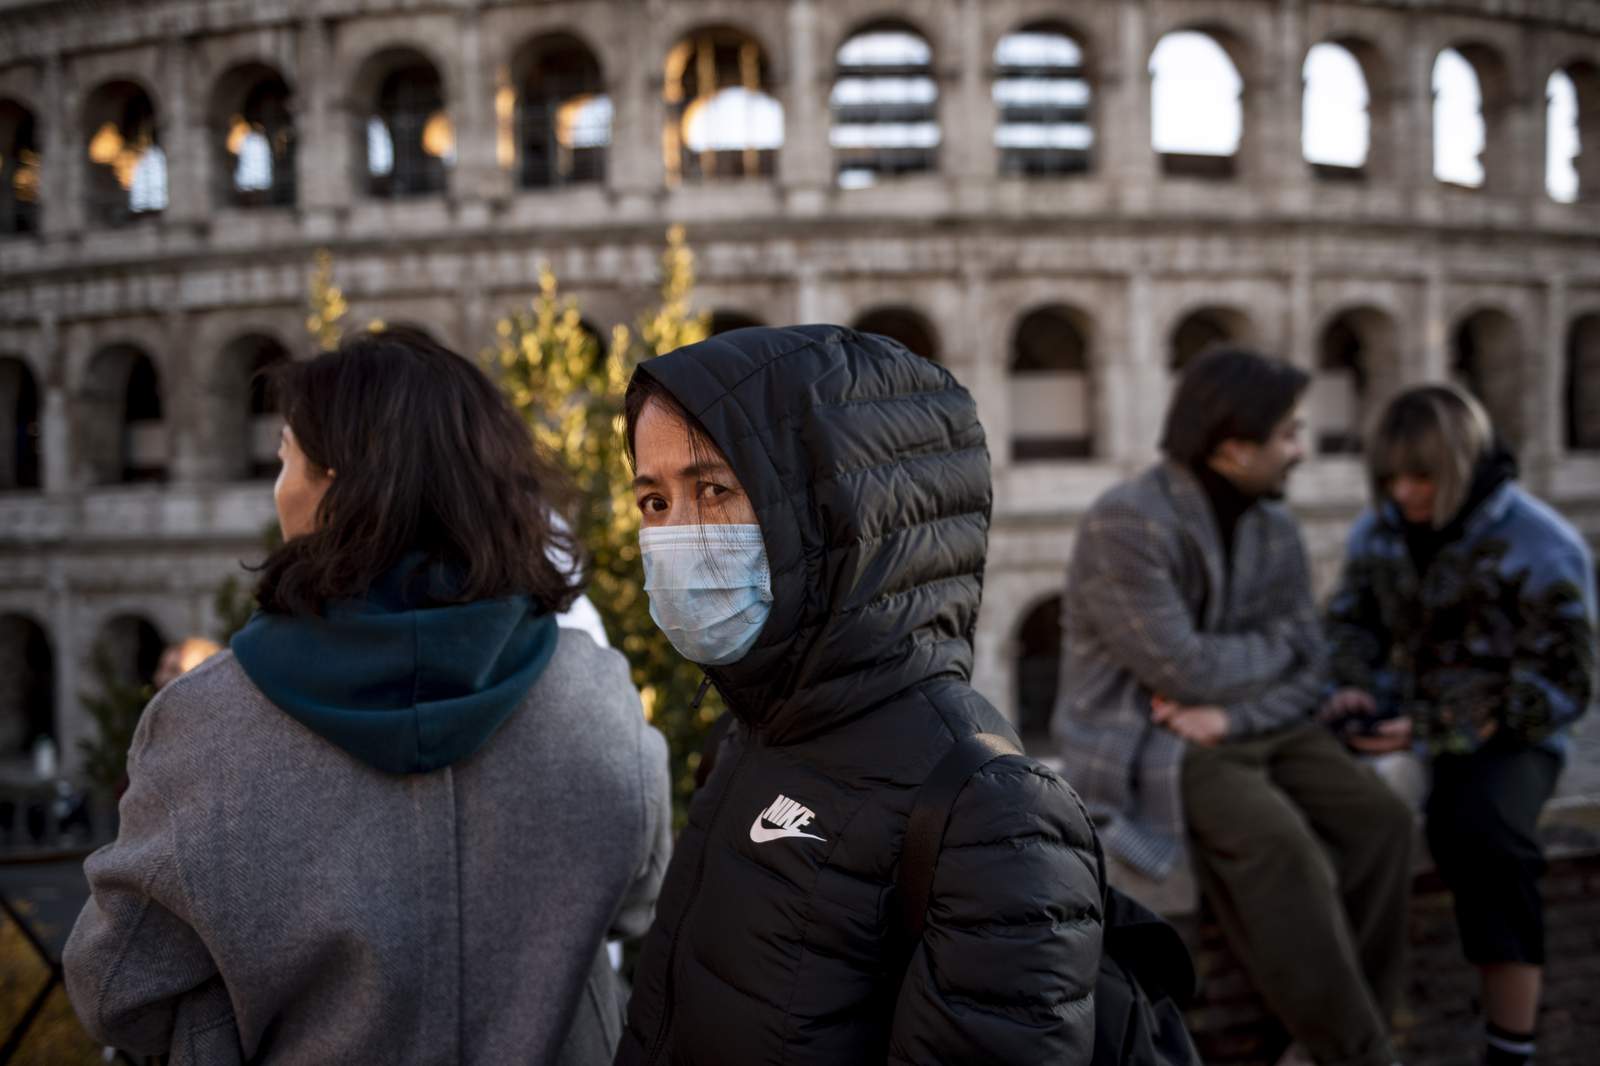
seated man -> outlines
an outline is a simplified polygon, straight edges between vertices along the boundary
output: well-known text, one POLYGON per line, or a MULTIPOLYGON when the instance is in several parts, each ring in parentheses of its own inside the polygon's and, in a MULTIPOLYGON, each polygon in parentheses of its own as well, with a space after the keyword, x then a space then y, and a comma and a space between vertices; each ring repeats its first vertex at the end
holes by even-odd
POLYGON ((1067 577, 1062 681, 1053 723, 1068 777, 1092 810, 1107 853, 1155 880, 1165 879, 1189 849, 1201 888, 1258 991, 1309 1056, 1325 1066, 1388 1066, 1396 1060, 1387 1025, 1402 988, 1413 819, 1404 805, 1313 719, 1326 678, 1326 659, 1305 551, 1294 519, 1280 501, 1289 472, 1301 459, 1299 407, 1309 377, 1286 363, 1224 348, 1197 357, 1183 373, 1167 413, 1162 444, 1165 460, 1104 494, 1081 522, 1067 577))

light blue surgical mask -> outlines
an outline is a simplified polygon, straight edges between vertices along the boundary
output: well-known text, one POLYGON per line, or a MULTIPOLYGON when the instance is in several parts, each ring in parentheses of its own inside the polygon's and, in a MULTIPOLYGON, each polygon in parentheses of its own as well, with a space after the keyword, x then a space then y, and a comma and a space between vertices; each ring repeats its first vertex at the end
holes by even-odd
POLYGON ((740 660, 754 644, 770 613, 772 600, 770 572, 760 527, 754 524, 708 525, 692 524, 641 529, 640 544, 651 617, 676 649, 688 660, 706 666, 724 666, 740 660))

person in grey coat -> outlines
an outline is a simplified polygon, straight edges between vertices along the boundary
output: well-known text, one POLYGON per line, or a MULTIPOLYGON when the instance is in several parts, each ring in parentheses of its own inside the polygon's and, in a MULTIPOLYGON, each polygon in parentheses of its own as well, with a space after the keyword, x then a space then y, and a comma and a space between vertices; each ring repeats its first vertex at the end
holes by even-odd
POLYGON ((118 838, 85 863, 92 894, 65 948, 66 987, 81 1021, 94 1038, 140 1055, 166 1055, 172 1065, 232 1063, 609 1063, 621 1030, 621 993, 604 951, 605 937, 638 935, 648 926, 671 842, 665 741, 646 723, 623 658, 555 621, 578 592, 571 572, 550 559, 576 556, 554 514, 560 480, 536 453, 528 430, 482 371, 415 330, 393 330, 348 338, 339 351, 289 366, 277 380, 286 417, 275 500, 286 543, 260 569, 259 611, 225 651, 165 688, 145 710, 132 745, 118 838))
POLYGON ((1388 1066, 1396 1058, 1387 1027, 1402 987, 1412 828, 1409 810, 1314 719, 1327 681, 1327 656, 1302 539, 1293 516, 1279 501, 1301 453, 1298 408, 1309 377, 1298 369, 1248 351, 1223 349, 1201 355, 1184 370, 1168 410, 1160 463, 1102 495, 1082 520, 1065 583, 1062 678, 1052 725, 1065 770, 1093 814, 1107 855, 1158 882, 1188 859, 1232 947, 1262 995, 1306 1053, 1323 1066, 1388 1066))

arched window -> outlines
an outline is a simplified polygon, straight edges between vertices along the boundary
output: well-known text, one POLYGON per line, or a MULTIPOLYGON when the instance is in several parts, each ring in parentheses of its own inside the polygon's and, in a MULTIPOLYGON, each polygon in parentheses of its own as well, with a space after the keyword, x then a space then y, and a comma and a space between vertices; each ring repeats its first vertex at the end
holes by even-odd
POLYGON ((93 646, 95 665, 109 675, 108 680, 141 685, 150 684, 156 674, 165 645, 162 634, 155 624, 140 615, 126 614, 112 618, 103 625, 93 646))
POLYGON ((1468 188, 1506 188, 1512 185, 1515 171, 1527 162, 1503 150, 1508 113, 1512 104, 1509 79, 1504 61, 1496 51, 1485 46, 1469 44, 1443 50, 1436 58, 1432 75, 1434 176, 1440 182, 1468 188))
POLYGON ((235 339, 224 348, 215 370, 210 408, 214 454, 220 476, 227 480, 262 479, 274 477, 279 467, 276 454, 282 422, 266 376, 275 365, 288 361, 288 353, 276 339, 260 334, 247 334, 235 339))
POLYGON ((1034 311, 1022 319, 1013 338, 1009 385, 1013 460, 1080 459, 1093 455, 1094 442, 1093 404, 1088 319, 1080 312, 1064 308, 1047 308, 1034 311))
POLYGON ((1577 62, 1553 72, 1547 82, 1546 165, 1546 190, 1551 199, 1565 203, 1594 200, 1600 194, 1600 69, 1590 62, 1577 62))
POLYGON ((40 487, 40 444, 39 397, 34 377, 26 363, 17 358, 0 358, 0 491, 36 489, 40 487))
POLYGON ((1392 318, 1376 308, 1362 307, 1343 311, 1328 322, 1319 338, 1316 367, 1307 403, 1312 439, 1317 453, 1325 455, 1348 455, 1360 453, 1366 413, 1374 402, 1385 398, 1398 380, 1398 331, 1392 318))
POLYGON ((607 152, 611 143, 613 108, 597 58, 582 42, 571 36, 563 34, 538 38, 523 49, 513 64, 514 89, 501 89, 514 94, 515 124, 514 142, 518 184, 524 188, 544 188, 605 180, 607 152))
POLYGON ((1253 329, 1247 316, 1238 310, 1222 307, 1207 307, 1190 312, 1176 325, 1169 339, 1168 366, 1173 373, 1180 372, 1194 356, 1211 347, 1226 344, 1249 344, 1253 339, 1253 329))
POLYGON ((45 629, 32 619, 20 614, 0 614, 0 762, 27 759, 37 741, 46 738, 55 739, 55 711, 56 677, 53 653, 45 629))
POLYGON ((1172 176, 1226 178, 1236 175, 1236 158, 1244 136, 1243 80, 1234 61, 1218 37, 1208 33, 1190 30, 1170 33, 1161 39, 1150 57, 1149 70, 1152 80, 1152 147, 1160 155, 1162 173, 1172 176))
POLYGON ((0 235, 27 234, 39 232, 40 185, 39 184, 41 156, 39 138, 33 113, 14 100, 0 100, 0 235))
POLYGON ((296 133, 291 109, 292 93, 279 72, 260 64, 250 64, 231 70, 219 79, 211 111, 211 136, 215 151, 217 196, 220 203, 239 207, 286 206, 295 203, 296 178, 295 173, 296 133))
POLYGON ((878 334, 896 341, 912 352, 937 362, 940 355, 936 336, 931 325, 925 317, 915 310, 902 307, 883 307, 867 311, 858 318, 853 328, 860 332, 878 334))
POLYGON ((668 184, 732 178, 769 178, 776 173, 777 153, 784 140, 784 107, 773 94, 772 73, 766 57, 757 40, 732 27, 699 30, 680 41, 667 55, 663 94, 669 117, 663 135, 663 155, 668 184))
POLYGON ((87 188, 89 217, 96 223, 111 226, 121 225, 142 216, 154 216, 165 210, 168 200, 166 156, 159 142, 159 125, 154 107, 146 91, 128 81, 113 81, 100 86, 89 95, 85 111, 87 139, 86 151, 89 170, 87 188))
POLYGON ((1082 173, 1089 169, 1094 138, 1091 116, 1091 89, 1081 44, 1066 31, 1048 24, 1038 24, 1010 33, 999 41, 994 57, 996 75, 992 93, 999 119, 995 133, 1002 174, 1035 176, 1082 173))
POLYGON ((128 344, 116 344, 100 350, 90 362, 82 396, 79 403, 77 433, 87 478, 91 484, 160 480, 165 477, 168 455, 161 390, 154 364, 141 349, 128 344))
POLYGON ((431 61, 412 49, 392 49, 368 60, 357 80, 357 99, 363 101, 357 131, 364 188, 374 198, 391 199, 433 195, 444 192, 456 157, 455 132, 446 104, 442 79, 431 61))
POLYGON ((1516 322, 1507 314, 1497 309, 1481 309, 1461 318, 1452 334, 1452 377, 1482 401, 1500 434, 1515 446, 1522 442, 1524 427, 1520 409, 1523 383, 1522 365, 1525 355, 1516 322))
POLYGON ((1339 43, 1323 42, 1309 50, 1303 68, 1302 139, 1303 156, 1319 178, 1362 178, 1369 154, 1371 140, 1370 91, 1362 64, 1350 49, 1339 43))
POLYGON ((832 114, 830 142, 834 150, 838 185, 845 189, 868 187, 884 176, 935 171, 941 135, 938 113, 938 84, 934 77, 931 46, 919 32, 899 23, 881 23, 859 31, 843 43, 836 55, 836 75, 830 98, 832 114))
POLYGON ((1044 742, 1048 737, 1058 689, 1063 637, 1061 596, 1057 595, 1040 602, 1028 612, 1018 630, 1015 666, 1018 731, 1026 744, 1044 742))
POLYGON ((1566 438, 1568 449, 1576 451, 1600 451, 1600 314, 1589 314, 1576 319, 1570 327, 1567 340, 1566 421, 1566 438))
POLYGON ((721 310, 711 311, 708 335, 713 336, 739 329, 761 326, 765 324, 753 316, 738 311, 721 310))

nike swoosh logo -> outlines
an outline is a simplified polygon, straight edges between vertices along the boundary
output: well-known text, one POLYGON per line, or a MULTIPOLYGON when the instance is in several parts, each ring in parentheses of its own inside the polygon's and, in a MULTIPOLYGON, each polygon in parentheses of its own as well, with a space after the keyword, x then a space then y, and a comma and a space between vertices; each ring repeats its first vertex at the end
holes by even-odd
POLYGON ((750 831, 750 839, 756 843, 763 843, 782 838, 800 838, 824 840, 821 836, 804 833, 798 830, 779 828, 772 828, 762 824, 762 819, 758 816, 752 824, 750 831))

